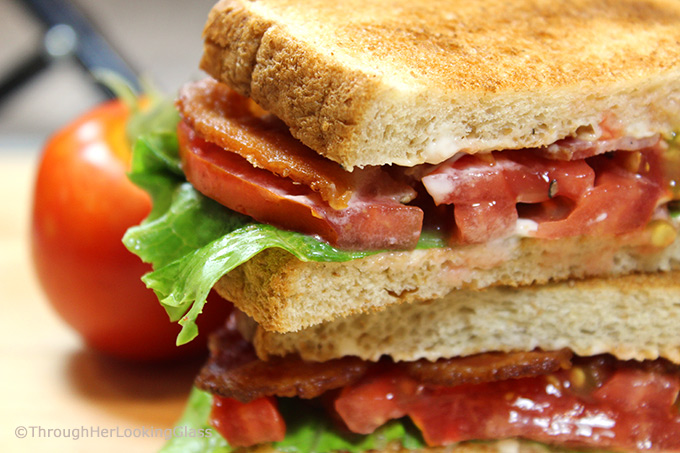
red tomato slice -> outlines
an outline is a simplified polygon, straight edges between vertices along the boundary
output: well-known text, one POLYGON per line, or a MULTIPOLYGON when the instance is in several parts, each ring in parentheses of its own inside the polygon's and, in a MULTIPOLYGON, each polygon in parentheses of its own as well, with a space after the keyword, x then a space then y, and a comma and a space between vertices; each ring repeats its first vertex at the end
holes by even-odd
POLYGON ((536 236, 546 238, 555 238, 587 234, 592 235, 617 235, 644 228, 649 222, 659 202, 665 195, 661 164, 656 153, 652 151, 639 155, 640 160, 636 167, 642 168, 629 168, 632 155, 620 154, 611 157, 601 156, 589 160, 598 174, 594 187, 582 196, 570 214, 562 220, 540 222, 536 236))
POLYGON ((361 433, 370 433, 387 420, 408 415, 421 430, 426 443, 432 446, 453 444, 464 440, 480 440, 519 437, 543 442, 602 448, 676 450, 680 449, 680 415, 674 403, 680 387, 680 377, 651 370, 621 368, 613 372, 600 388, 587 393, 582 390, 577 380, 572 383, 570 369, 548 376, 534 377, 452 387, 444 387, 420 385, 406 374, 388 373, 375 376, 343 389, 335 404, 337 412, 351 430, 361 433))
POLYGON ((634 369, 625 369, 618 372, 599 388, 593 392, 593 398, 599 401, 605 402, 623 410, 633 412, 641 410, 652 410, 664 412, 668 412, 673 406, 678 397, 680 390, 680 382, 671 376, 659 373, 651 373, 634 369))
POLYGON ((666 194, 659 146, 640 152, 620 152, 585 160, 561 161, 548 159, 537 153, 525 150, 497 152, 484 156, 467 156, 440 165, 422 179, 424 186, 437 204, 454 204, 455 231, 452 241, 467 243, 484 242, 511 234, 518 218, 516 204, 521 203, 522 218, 528 218, 539 223, 535 237, 554 238, 583 235, 616 235, 642 228, 648 223, 656 207, 666 194))
POLYGON ((406 415, 406 411, 402 406, 401 401, 396 398, 397 395, 409 395, 414 393, 417 385, 415 380, 404 378, 401 374, 388 371, 381 374, 373 375, 363 379, 359 385, 348 386, 343 389, 339 398, 337 398, 334 404, 335 409, 351 431, 362 434, 370 434, 389 420, 400 418, 406 415))
POLYGON ((515 197, 515 201, 521 203, 536 203, 560 196, 575 200, 580 198, 594 186, 595 173, 585 160, 565 161, 552 160, 530 153, 519 151, 507 151, 502 153, 498 153, 496 157, 503 169, 503 174, 515 197))
POLYGON ((459 243, 482 243, 494 238, 504 237, 512 232, 518 219, 518 213, 514 202, 510 200, 498 200, 487 202, 480 202, 472 204, 459 204, 454 206, 455 230, 453 241, 459 243))
POLYGON ((385 182, 368 180, 357 192, 345 210, 333 210, 316 192, 305 186, 253 166, 242 157, 203 140, 185 123, 180 123, 178 130, 181 160, 187 178, 197 190, 233 210, 252 217, 256 220, 282 228, 320 236, 332 244, 342 248, 367 250, 378 249, 410 249, 416 246, 422 226, 423 211, 418 207, 403 205, 397 200, 402 197, 403 189, 391 180, 385 182))
POLYGON ((576 199, 580 197, 592 187, 595 175, 593 170, 583 161, 555 161, 524 151, 504 151, 484 156, 470 155, 443 164, 423 178, 423 183, 437 204, 454 204, 455 230, 454 242, 471 243, 484 242, 511 234, 518 219, 516 203, 537 203, 559 196, 576 199))
POLYGON ((269 442, 283 441, 285 435, 286 427, 277 405, 275 397, 263 397, 248 403, 242 403, 234 399, 213 396, 213 403, 210 415, 210 423, 227 441, 231 447, 244 447, 269 442))

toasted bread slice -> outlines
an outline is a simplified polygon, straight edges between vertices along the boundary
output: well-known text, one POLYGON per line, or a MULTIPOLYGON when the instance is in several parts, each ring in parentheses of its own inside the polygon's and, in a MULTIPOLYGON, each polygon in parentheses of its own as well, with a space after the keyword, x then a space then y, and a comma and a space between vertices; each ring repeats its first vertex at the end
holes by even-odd
POLYGON ((374 361, 385 355, 404 361, 462 356, 491 351, 505 351, 570 348, 577 355, 586 356, 609 353, 622 360, 653 360, 662 357, 680 365, 680 270, 667 273, 639 274, 616 278, 573 281, 521 288, 499 287, 478 291, 465 290, 453 292, 440 299, 413 304, 394 305, 376 313, 355 315, 293 333, 282 334, 270 332, 258 327, 250 334, 259 357, 297 353, 307 360, 324 361, 345 356, 355 356, 374 361))
POLYGON ((271 249, 260 254, 223 277, 215 286, 216 290, 265 329, 280 332, 297 331, 313 325, 354 314, 379 310, 391 305, 418 302, 442 298, 452 291, 463 288, 476 289, 499 285, 519 286, 582 277, 620 275, 636 271, 650 272, 680 268, 680 238, 666 248, 651 252, 647 231, 622 237, 582 237, 548 240, 510 238, 489 243, 447 248, 382 253, 344 263, 316 262, 303 262, 281 249, 271 249))
POLYGON ((481 0, 412 2, 408 0, 347 0, 340 2, 321 0, 222 0, 211 12, 204 32, 205 44, 201 66, 206 72, 250 98, 285 121, 297 138, 320 153, 350 169, 357 166, 391 164, 408 166, 440 162, 457 153, 545 146, 567 136, 597 137, 604 117, 615 118, 615 128, 625 135, 638 138, 671 131, 680 119, 680 3, 674 0, 575 0, 556 2, 549 0, 481 0))

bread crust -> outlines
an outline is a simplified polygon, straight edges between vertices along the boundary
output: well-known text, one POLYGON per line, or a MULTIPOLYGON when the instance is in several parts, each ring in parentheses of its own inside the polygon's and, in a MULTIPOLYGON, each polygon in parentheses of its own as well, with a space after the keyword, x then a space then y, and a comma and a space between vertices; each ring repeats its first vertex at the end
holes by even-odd
POLYGON ((395 0, 329 2, 324 0, 222 0, 212 11, 204 31, 205 47, 201 68, 282 118, 299 140, 347 168, 392 163, 410 166, 425 162, 437 163, 460 151, 471 152, 542 146, 569 135, 595 133, 606 114, 616 116, 625 135, 641 137, 672 130, 680 115, 680 3, 670 0, 582 0, 460 1, 434 0, 427 2, 395 0))
POLYGON ((680 268, 680 238, 665 249, 650 249, 648 236, 644 231, 623 237, 578 237, 550 240, 509 238, 505 240, 461 247, 382 253, 343 263, 317 262, 303 262, 281 249, 268 249, 223 277, 215 284, 215 289, 267 330, 283 333, 300 330, 310 326, 359 313, 371 313, 396 304, 420 302, 441 298, 458 289, 479 289, 497 285, 515 286, 539 284, 573 278, 622 275, 637 271, 650 272, 680 268))

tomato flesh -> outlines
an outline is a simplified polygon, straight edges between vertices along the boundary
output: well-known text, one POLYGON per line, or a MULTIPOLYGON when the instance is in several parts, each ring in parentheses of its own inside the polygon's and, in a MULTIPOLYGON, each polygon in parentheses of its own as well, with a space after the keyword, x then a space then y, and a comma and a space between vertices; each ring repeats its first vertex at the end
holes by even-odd
POLYGON ((234 399, 214 396, 210 417, 210 424, 226 439, 230 446, 237 447, 254 445, 260 443, 282 441, 285 436, 285 423, 278 410, 276 399, 272 397, 263 397, 247 403, 242 403, 234 399))
POLYGON ((547 220, 539 224, 536 236, 550 238, 573 236, 581 234, 598 235, 616 235, 643 228, 650 220, 656 205, 653 201, 659 196, 658 186, 638 182, 613 174, 606 174, 601 177, 597 186, 589 197, 583 200, 566 218, 559 220, 547 220), (618 203, 612 203, 616 199, 622 200, 618 203))
POLYGON ((405 205, 396 200, 391 190, 392 183, 380 184, 377 188, 368 184, 364 190, 371 192, 369 196, 363 196, 359 190, 346 209, 335 210, 310 188, 251 165, 247 160, 238 155, 202 139, 186 123, 180 123, 178 130, 180 153, 185 174, 194 187, 205 195, 233 210, 252 217, 258 221, 287 229, 320 236, 332 244, 345 249, 411 249, 417 243, 422 225, 423 211, 417 207, 405 205), (388 193, 380 193, 385 188, 388 193))
POLYGON ((667 196, 659 145, 641 151, 612 153, 579 160, 563 161, 547 159, 539 153, 528 150, 495 152, 485 156, 471 155, 442 164, 421 179, 436 204, 453 204, 455 225, 452 243, 480 243, 512 234, 521 210, 521 217, 536 221, 539 225, 533 236, 551 239, 581 235, 616 235, 643 228, 650 220, 655 208, 667 196), (632 169, 631 162, 637 162, 632 169))
POLYGON ((555 444, 607 448, 673 450, 680 450, 680 416, 675 404, 680 388, 680 379, 675 375, 626 368, 615 371, 597 390, 585 392, 579 389, 570 369, 546 376, 450 387, 422 386, 408 376, 391 373, 380 374, 344 389, 334 404, 340 416, 352 431, 367 434, 391 419, 409 416, 420 429, 427 444, 432 446, 445 445, 467 440, 499 439, 517 437, 555 444))

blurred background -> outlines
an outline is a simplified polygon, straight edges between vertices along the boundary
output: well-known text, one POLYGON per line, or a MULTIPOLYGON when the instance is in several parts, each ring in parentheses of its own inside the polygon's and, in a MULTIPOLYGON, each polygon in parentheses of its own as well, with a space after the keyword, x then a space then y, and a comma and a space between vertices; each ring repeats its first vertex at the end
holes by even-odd
MULTIPOLYGON (((38 284, 29 251, 33 188, 40 151, 49 136, 104 99, 105 95, 75 57, 46 58, 45 35, 49 28, 25 6, 28 2, 40 2, 54 16, 69 9, 58 7, 63 0, 0 0, 0 168, 0 305, 3 315, 0 319, 0 356, 4 360, 0 372, 0 401, 0 423, 4 426, 39 426, 49 428, 76 428, 82 426, 97 426, 105 428, 135 429, 141 427, 171 428, 181 413, 198 364, 186 367, 127 364, 105 359, 84 347, 78 335, 63 322, 48 303, 38 284), (19 85, 10 90, 3 90, 11 75, 20 72, 19 85)), ((138 73, 150 78, 160 90, 172 96, 183 82, 203 76, 198 67, 202 45, 201 34, 208 12, 215 0, 70 0, 138 73)), ((16 436, 13 429, 0 431, 0 451, 101 452, 156 452, 164 442, 164 438, 98 438, 78 439, 16 436)), ((61 40, 47 39, 53 48, 61 40)))
MULTIPOLYGON (((208 13, 215 0, 69 0, 97 29, 138 73, 150 78, 162 91, 172 94, 183 82, 202 76, 197 68, 201 50, 201 32, 208 13)), ((73 56, 51 59, 47 67, 23 78, 26 82, 0 98, 0 152, 16 151, 36 153, 50 133, 103 99, 104 95, 78 61, 73 56)), ((0 80, 6 79, 14 71, 43 51, 47 28, 31 11, 24 0, 0 0, 0 80)))

